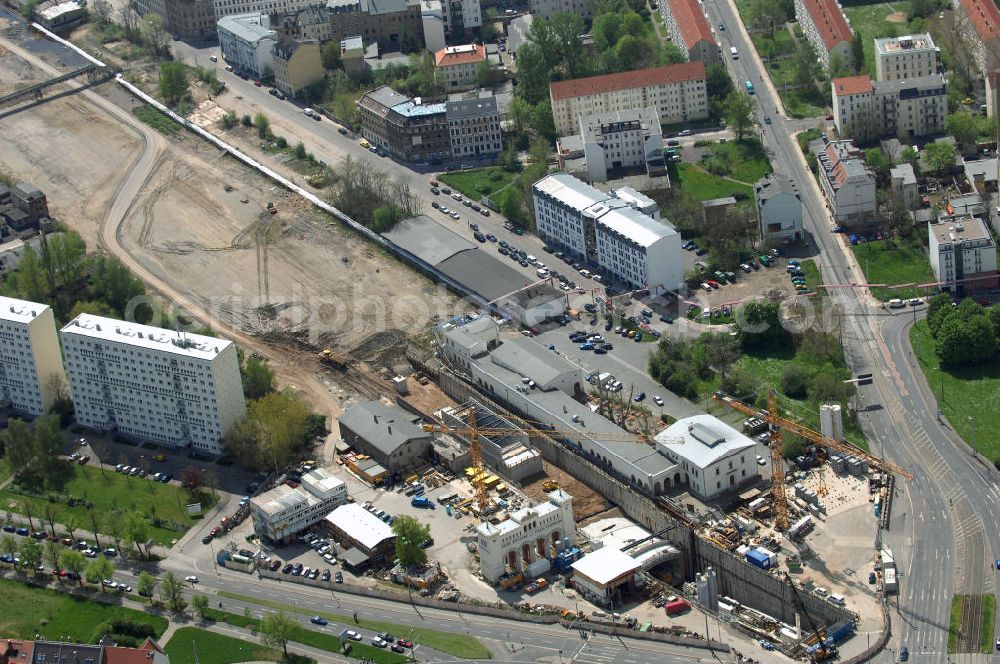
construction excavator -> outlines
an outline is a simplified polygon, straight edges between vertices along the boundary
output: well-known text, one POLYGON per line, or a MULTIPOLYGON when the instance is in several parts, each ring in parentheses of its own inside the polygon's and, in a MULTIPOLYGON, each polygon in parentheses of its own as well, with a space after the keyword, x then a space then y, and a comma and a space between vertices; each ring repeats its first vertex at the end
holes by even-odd
POLYGON ((882 472, 899 475, 911 481, 913 476, 904 469, 892 463, 870 454, 848 443, 833 439, 780 415, 775 393, 772 389, 768 395, 768 410, 761 411, 721 391, 716 392, 713 396, 714 400, 748 416, 757 417, 768 423, 771 433, 770 441, 772 480, 772 500, 775 513, 775 528, 781 531, 788 529, 788 505, 785 490, 785 477, 782 453, 781 436, 784 431, 800 436, 822 449, 837 451, 862 459, 870 466, 882 472))
POLYGON ((784 571, 784 577, 791 588, 795 598, 795 605, 802 614, 818 645, 818 649, 814 652, 808 655, 810 662, 823 662, 836 658, 837 654, 837 650, 835 647, 826 645, 827 633, 825 629, 818 629, 813 622, 792 579, 788 573, 784 571))

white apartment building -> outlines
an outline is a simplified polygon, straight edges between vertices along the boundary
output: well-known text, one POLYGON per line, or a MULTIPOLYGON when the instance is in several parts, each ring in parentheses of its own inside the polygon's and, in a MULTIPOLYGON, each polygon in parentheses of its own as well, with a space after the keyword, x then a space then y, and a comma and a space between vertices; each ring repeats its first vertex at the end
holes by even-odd
POLYGON ((943 132, 947 109, 947 81, 943 73, 919 77, 873 82, 867 74, 831 80, 835 123, 841 135, 848 136, 867 142, 883 136, 895 136, 901 139, 910 139, 943 132))
POLYGON ((929 256, 933 272, 943 291, 958 292, 969 292, 993 289, 998 287, 997 258, 996 246, 986 223, 978 217, 960 215, 944 216, 928 223, 929 245, 929 256))
POLYGON ((530 13, 536 18, 551 19, 556 13, 567 12, 577 14, 587 21, 593 18, 593 11, 595 3, 590 0, 529 0, 530 13))
POLYGON ((573 545, 576 540, 576 528, 572 510, 572 497, 560 488, 548 494, 548 501, 512 512, 507 519, 495 525, 485 520, 476 528, 482 575, 488 582, 496 584, 504 574, 522 574, 527 578, 534 578, 547 572, 551 566, 551 561, 559 552, 573 545))
POLYGON ((720 47, 704 13, 703 5, 697 0, 662 0, 659 4, 659 9, 672 42, 685 50, 690 61, 702 61, 705 65, 718 64, 721 60, 720 47))
POLYGON ((453 158, 477 157, 499 154, 503 149, 499 115, 495 96, 446 102, 446 115, 449 131, 453 158))
POLYGON ((256 534, 269 541, 286 543, 297 534, 322 521, 332 510, 348 501, 346 483, 325 469, 318 468, 302 476, 300 487, 294 488, 282 484, 250 500, 250 513, 256 534))
POLYGON ((253 13, 226 16, 218 20, 217 27, 220 49, 223 59, 237 71, 245 72, 255 79, 260 79, 264 74, 265 70, 273 68, 271 54, 271 49, 277 42, 276 31, 270 28, 269 14, 263 13, 253 13))
POLYGON ((680 236, 666 221, 650 218, 613 194, 603 193, 566 173, 558 173, 547 176, 533 185, 533 200, 538 234, 551 246, 568 252, 588 263, 595 264, 615 277, 637 288, 661 288, 676 290, 683 282, 683 265, 680 236))
POLYGON ((478 67, 486 60, 486 50, 484 44, 466 44, 458 46, 448 46, 435 53, 435 64, 437 75, 445 87, 446 91, 460 90, 475 87, 478 67))
POLYGON ((924 33, 899 37, 875 38, 876 56, 876 77, 878 81, 899 80, 929 76, 940 72, 940 48, 936 47, 930 34, 924 33))
POLYGON ((834 0, 795 0, 795 14, 803 33, 814 48, 820 62, 825 69, 829 69, 831 60, 835 56, 849 68, 854 65, 851 47, 853 32, 839 4, 834 0))
POLYGON ((175 447, 191 447, 194 451, 216 455, 224 452, 222 440, 226 433, 244 417, 246 412, 236 347, 231 341, 175 331, 82 313, 60 330, 65 364, 76 410, 76 419, 82 425, 95 430, 114 431, 131 438, 149 440, 175 447))
POLYGON ((647 69, 554 82, 550 84, 550 97, 555 127, 559 136, 566 136, 578 131, 580 117, 655 107, 661 124, 674 124, 705 118, 709 115, 704 62, 697 61, 647 69))
POLYGON ((641 109, 621 111, 579 117, 580 138, 589 181, 605 182, 609 179, 616 179, 638 170, 647 175, 661 175, 665 173, 665 164, 663 154, 663 136, 656 109, 651 106, 641 109))
POLYGON ((810 144, 810 148, 817 157, 819 168, 819 179, 836 224, 843 226, 857 226, 874 223, 876 219, 877 211, 876 184, 874 175, 865 162, 863 152, 854 146, 853 142, 849 140, 829 141, 819 140, 810 144))
POLYGON ((49 305, 0 296, 0 405, 9 407, 17 414, 35 417, 47 414, 55 399, 52 381, 65 376, 53 313, 49 305))
POLYGON ((674 486, 687 484, 693 493, 703 499, 711 499, 726 491, 733 491, 746 484, 758 481, 758 467, 755 454, 756 442, 727 424, 711 415, 697 415, 677 421, 654 437, 658 451, 677 465, 674 471, 674 486))

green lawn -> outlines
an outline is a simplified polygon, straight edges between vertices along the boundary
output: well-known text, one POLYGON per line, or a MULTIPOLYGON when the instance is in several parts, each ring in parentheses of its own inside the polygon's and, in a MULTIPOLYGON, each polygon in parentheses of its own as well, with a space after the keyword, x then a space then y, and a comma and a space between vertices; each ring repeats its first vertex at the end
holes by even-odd
POLYGON ((133 114, 143 122, 149 125, 161 133, 170 136, 176 134, 182 130, 182 126, 168 116, 152 106, 144 105, 133 109, 133 114))
MULTIPOLYGON (((871 4, 847 6, 843 8, 846 15, 854 32, 861 34, 864 47, 865 62, 861 72, 869 73, 873 79, 876 75, 875 66, 875 51, 874 38, 881 37, 908 34, 906 23, 894 23, 884 20, 895 10, 886 3, 879 2, 871 4)), ((896 7, 905 12, 908 8, 908 4, 896 7)))
POLYGON ((779 95, 782 100, 785 111, 791 118, 825 117, 828 113, 828 102, 815 87, 804 89, 799 89, 780 92, 779 95))
POLYGON ((981 647, 980 652, 986 654, 992 653, 995 646, 994 637, 994 626, 996 606, 996 597, 992 594, 988 594, 983 597, 982 618, 981 647))
POLYGON ((182 627, 177 630, 164 648, 172 664, 197 664, 201 662, 215 664, 232 664, 237 662, 254 661, 277 662, 281 660, 281 653, 256 643, 219 634, 195 627, 182 627))
POLYGON ((0 484, 9 477, 11 473, 9 462, 4 458, 0 458, 0 484))
POLYGON ((471 199, 476 201, 501 189, 510 183, 513 178, 512 174, 499 167, 489 167, 489 168, 450 172, 439 175, 437 179, 471 199))
POLYGON ((957 653, 957 643, 958 631, 961 623, 962 611, 962 595, 956 595, 952 598, 949 625, 948 648, 949 653, 957 653))
POLYGON ((696 198, 702 201, 730 196, 736 196, 738 200, 747 200, 752 198, 753 191, 751 186, 730 181, 713 175, 692 164, 686 163, 677 163, 677 169, 678 181, 677 185, 693 194, 696 198))
MULTIPOLYGON (((917 244, 906 244, 897 242, 889 246, 884 240, 862 243, 852 246, 855 256, 869 283, 893 285, 918 284, 930 283, 935 280, 926 254, 922 246, 917 244)), ((872 288, 872 294, 883 302, 893 298, 903 299, 925 295, 925 289, 911 286, 902 288, 872 288)))
POLYGON ((943 414, 948 422, 963 439, 991 461, 1000 458, 1000 442, 992 434, 1000 425, 1000 370, 1000 357, 972 366, 942 369, 935 351, 935 344, 925 321, 918 321, 910 330, 911 345, 931 390, 938 399, 943 414), (941 401, 942 389, 945 397, 941 401))
MULTIPOLYGON (((489 659, 493 657, 488 649, 476 638, 468 635, 420 627, 412 628, 396 624, 359 617, 358 623, 361 627, 379 632, 387 631, 409 639, 412 632, 412 639, 417 643, 439 651, 467 659, 489 659)), ((314 615, 318 614, 331 621, 353 623, 353 617, 295 607, 277 601, 265 600, 220 590, 219 596, 277 609, 291 614, 314 615)))
MULTIPOLYGON (((150 535, 155 542, 169 545, 172 540, 180 538, 197 520, 187 515, 186 505, 189 501, 188 493, 176 485, 165 484, 150 480, 124 476, 109 469, 102 470, 95 467, 73 465, 74 475, 60 494, 92 503, 93 509, 104 515, 115 509, 136 510, 146 515, 151 522, 150 535), (176 524, 178 530, 172 529, 168 524, 176 524), (162 525, 156 525, 157 519, 162 520, 162 525)), ((44 498, 16 493, 9 487, 0 492, 0 501, 4 505, 14 504, 12 511, 24 514, 24 500, 30 500, 33 516, 39 516, 44 498)), ((69 516, 73 516, 79 527, 90 528, 91 522, 87 507, 83 505, 71 506, 61 502, 53 504, 57 511, 56 523, 65 523, 69 516)), ((200 500, 206 511, 214 501, 210 494, 202 494, 200 500)))
POLYGON ((707 154, 703 161, 713 160, 719 162, 727 168, 726 174, 734 179, 751 184, 773 171, 761 144, 755 139, 746 139, 742 141, 731 141, 724 143, 716 143, 711 145, 707 154))
POLYGON ((13 580, 0 578, 0 588, 7 610, 0 611, 0 633, 7 637, 32 638, 37 632, 52 640, 66 635, 74 642, 95 643, 100 636, 96 632, 101 625, 114 620, 127 620, 152 626, 158 636, 167 629, 167 620, 162 617, 148 614, 132 609, 85 599, 62 592, 35 587, 13 580))
POLYGON ((812 292, 826 293, 826 289, 821 289, 817 288, 819 284, 823 283, 821 275, 817 265, 813 259, 800 260, 800 267, 805 274, 806 284, 812 292))

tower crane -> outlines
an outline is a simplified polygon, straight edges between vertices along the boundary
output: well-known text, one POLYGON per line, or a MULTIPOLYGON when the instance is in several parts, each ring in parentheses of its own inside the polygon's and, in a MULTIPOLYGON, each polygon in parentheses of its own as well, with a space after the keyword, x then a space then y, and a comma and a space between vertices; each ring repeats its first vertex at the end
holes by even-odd
POLYGON ((743 414, 758 417, 769 424, 771 431, 772 499, 776 515, 775 526, 778 530, 785 530, 788 526, 788 509, 785 491, 784 465, 781 450, 781 432, 786 431, 799 436, 820 447, 851 455, 863 460, 869 465, 883 472, 897 474, 909 480, 913 479, 912 474, 897 465, 870 454, 848 443, 833 439, 780 415, 778 409, 775 393, 772 389, 768 395, 768 410, 760 411, 719 390, 713 395, 713 399, 743 414))
MULTIPOLYGON (((542 423, 518 420, 527 426, 511 427, 477 427, 476 422, 476 408, 468 408, 467 426, 454 426, 432 423, 421 424, 421 428, 428 433, 449 433, 468 437, 470 441, 470 457, 474 473, 472 480, 475 497, 482 515, 489 506, 490 502, 483 476, 482 450, 479 436, 496 437, 513 436, 525 434, 531 437, 547 436, 554 438, 577 438, 582 435, 595 440, 603 440, 652 444, 652 438, 646 435, 626 432, 618 433, 605 433, 583 432, 577 430, 552 428, 542 423)), ((682 438, 671 438, 661 441, 665 444, 683 444, 687 442, 682 438)))

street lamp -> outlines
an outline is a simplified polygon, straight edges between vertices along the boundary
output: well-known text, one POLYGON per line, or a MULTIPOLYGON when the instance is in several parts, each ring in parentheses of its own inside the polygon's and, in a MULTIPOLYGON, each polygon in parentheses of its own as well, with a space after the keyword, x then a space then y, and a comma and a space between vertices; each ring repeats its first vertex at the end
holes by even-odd
POLYGON ((976 422, 974 416, 968 416, 968 419, 972 422, 973 430, 972 453, 974 457, 976 453, 977 431, 976 422))

